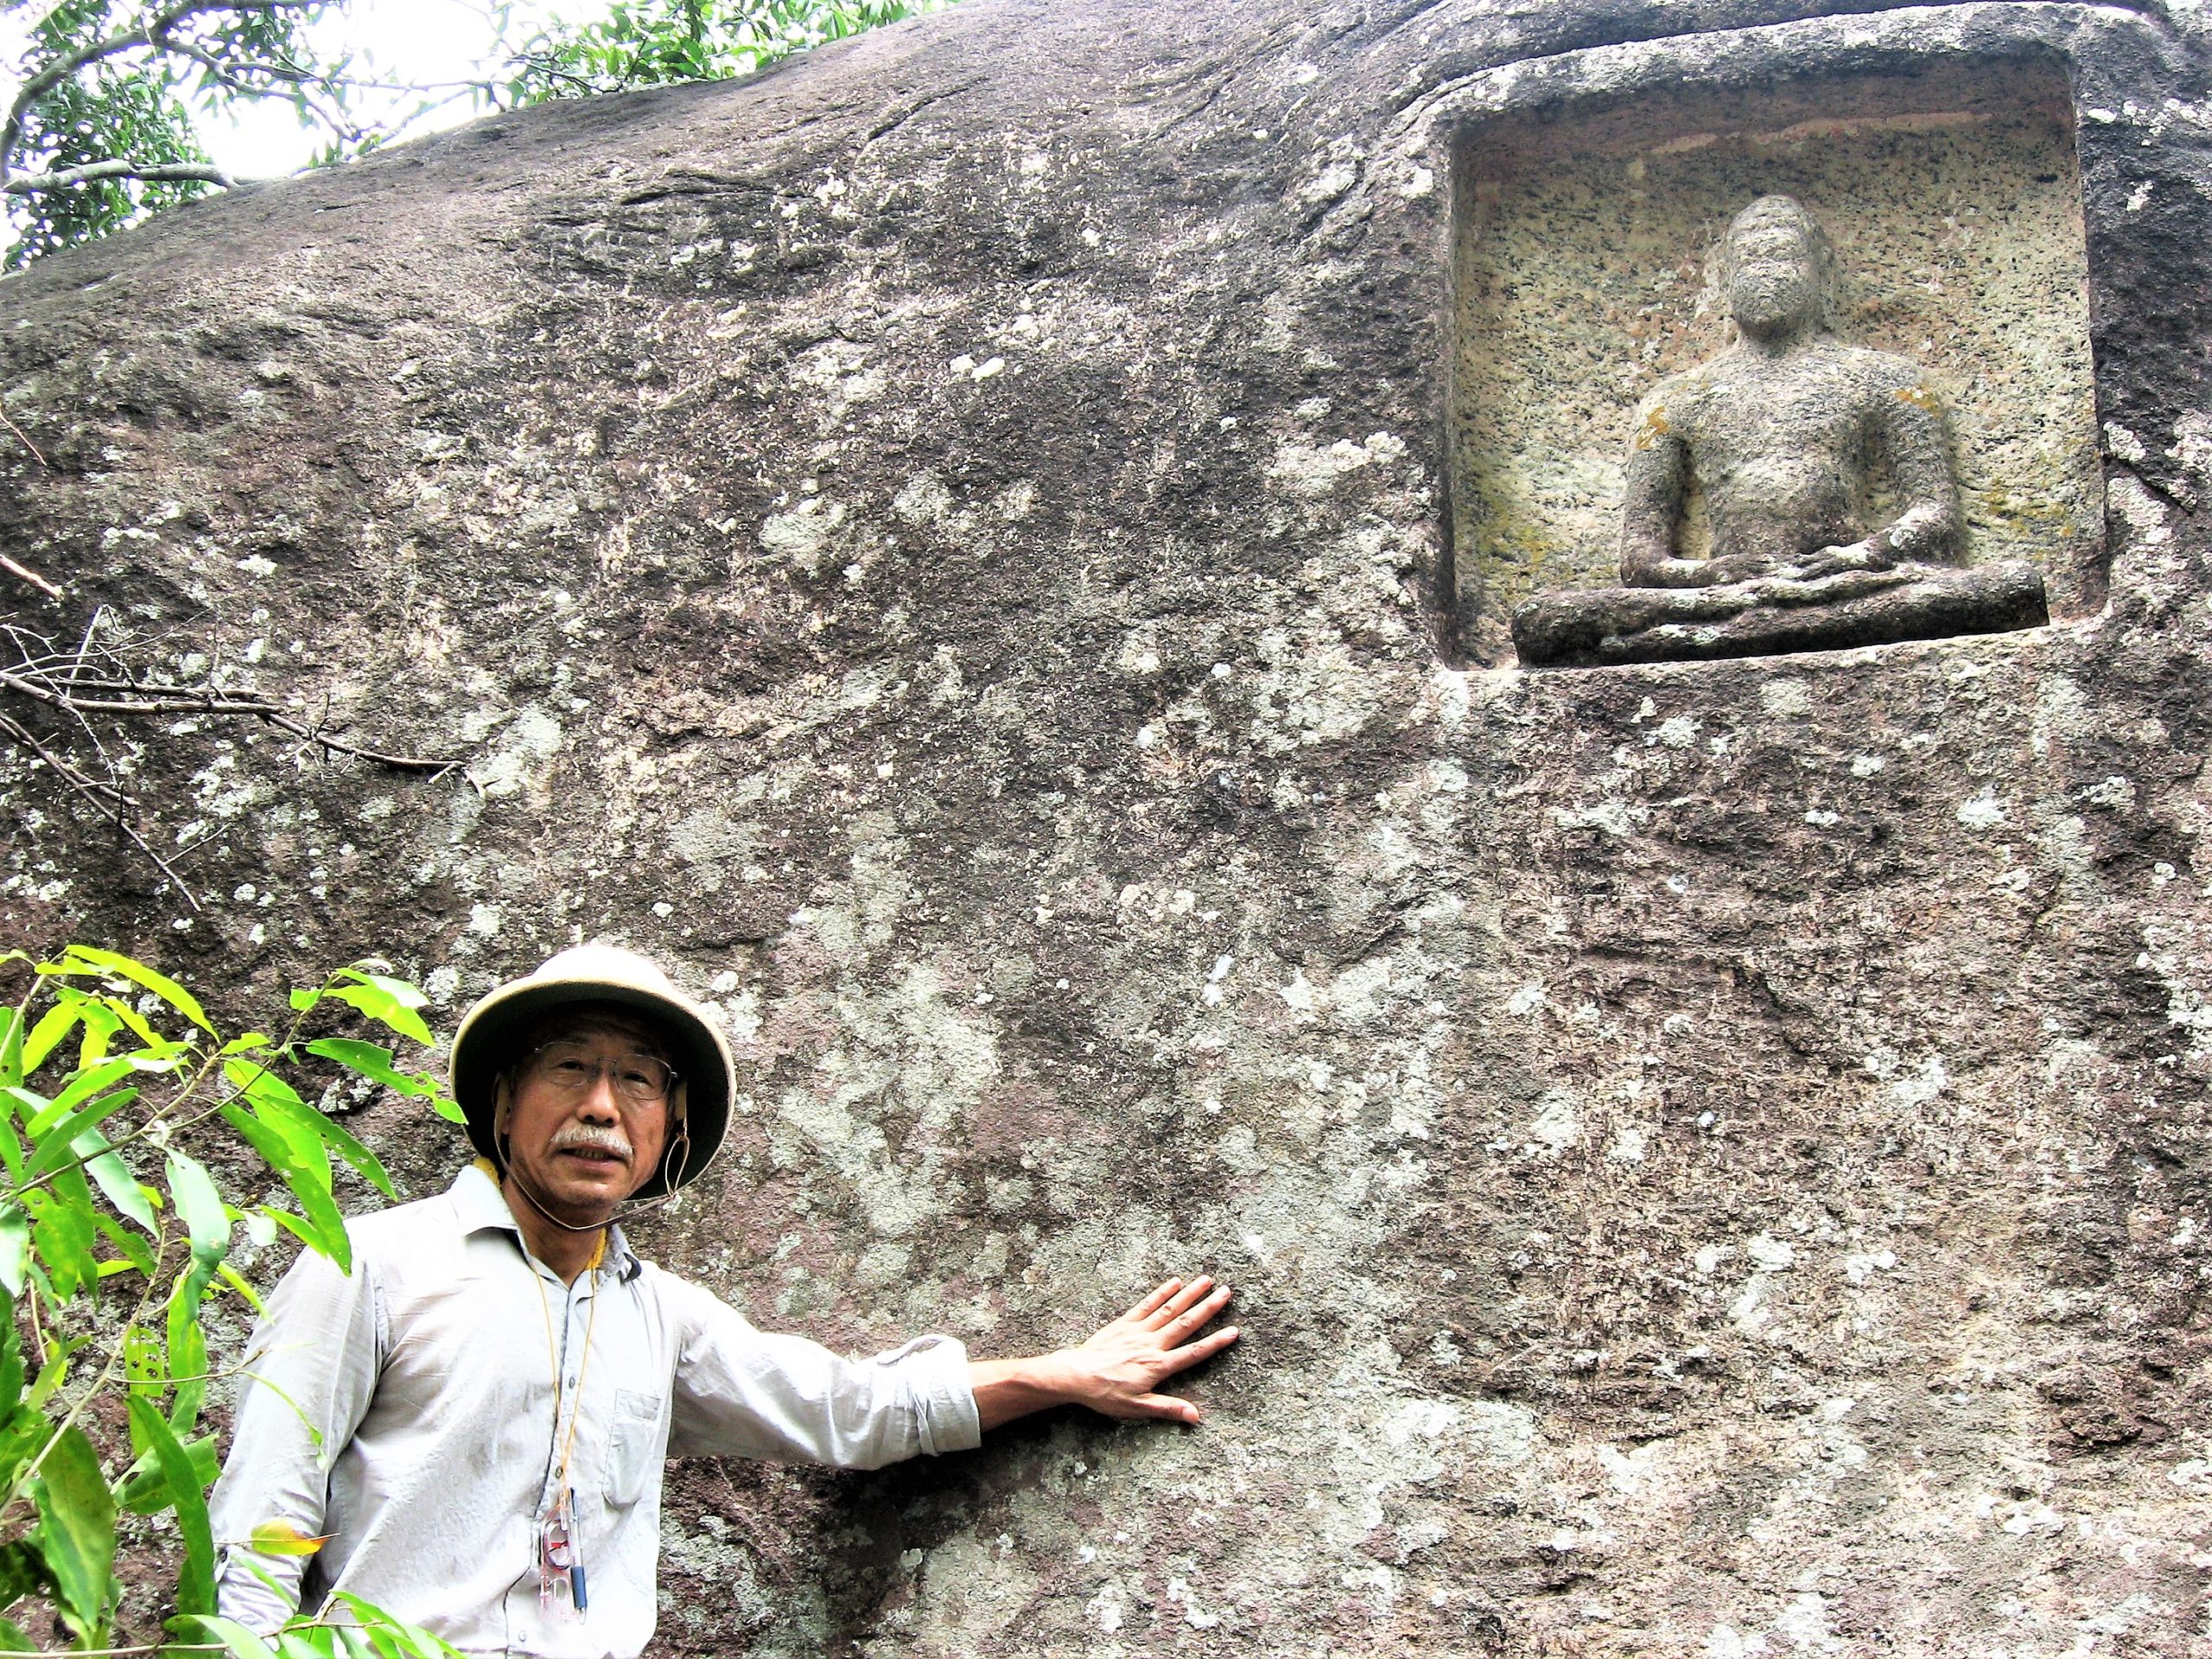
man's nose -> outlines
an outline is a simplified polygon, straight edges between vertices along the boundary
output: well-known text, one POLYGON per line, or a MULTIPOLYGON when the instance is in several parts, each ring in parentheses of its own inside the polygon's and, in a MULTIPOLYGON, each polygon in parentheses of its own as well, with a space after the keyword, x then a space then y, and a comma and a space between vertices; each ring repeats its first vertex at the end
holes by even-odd
POLYGON ((621 1116, 619 1103, 615 1096, 613 1072, 602 1066, 596 1072, 590 1085, 582 1096, 578 1108, 579 1114, 596 1122, 619 1123, 621 1116))

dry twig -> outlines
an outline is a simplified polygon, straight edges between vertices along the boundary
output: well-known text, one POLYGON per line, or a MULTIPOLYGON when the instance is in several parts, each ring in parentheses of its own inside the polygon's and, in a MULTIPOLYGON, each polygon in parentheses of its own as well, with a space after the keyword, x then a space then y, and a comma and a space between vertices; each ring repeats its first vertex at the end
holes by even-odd
POLYGON ((3 424, 22 444, 41 467, 51 470, 51 465, 22 429, 3 411, 0 411, 0 424, 3 424))
POLYGON ((125 815, 141 813, 140 804, 115 781, 120 773, 101 743, 90 717, 133 718, 178 714, 255 720, 286 732, 328 757, 341 754, 386 767, 439 776, 462 765, 461 760, 390 753, 342 741, 264 698, 224 690, 211 683, 176 686, 148 682, 115 671, 120 665, 111 653, 95 652, 92 626, 74 651, 64 652, 11 626, 3 628, 16 647, 18 661, 0 671, 0 691, 12 692, 70 717, 107 764, 109 780, 94 778, 10 715, 0 712, 0 739, 10 740, 35 756, 115 824, 197 912, 201 907, 177 870, 125 815))
POLYGON ((8 556, 0 553, 0 567, 58 601, 65 597, 62 590, 40 574, 8 556))
POLYGON ((183 713, 257 719, 286 731, 328 754, 344 754, 397 770, 428 772, 435 778, 463 764, 459 759, 388 753, 346 742, 294 718, 280 706, 256 697, 237 696, 210 686, 175 687, 126 679, 94 678, 75 672, 64 678, 46 668, 19 664, 13 670, 0 670, 0 686, 53 707, 80 715, 99 714, 127 717, 183 713))

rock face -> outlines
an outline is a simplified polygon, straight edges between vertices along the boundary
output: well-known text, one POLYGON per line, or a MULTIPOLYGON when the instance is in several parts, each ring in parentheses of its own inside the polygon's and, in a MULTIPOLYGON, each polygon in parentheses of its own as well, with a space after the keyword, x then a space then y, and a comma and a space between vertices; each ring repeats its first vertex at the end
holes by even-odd
MULTIPOLYGON (((861 1351, 937 1326, 989 1353, 1047 1344, 1201 1263, 1239 1285, 1247 1342, 1192 1384, 1211 1416, 1196 1433, 1045 1419, 967 1455, 864 1478, 702 1464, 671 1485, 660 1650, 705 1654, 2203 1654, 2212 1487, 2205 826, 2208 719, 2208 35, 2191 7, 1567 0, 1547 4, 972 1, 753 80, 505 116, 344 170, 191 208, 0 283, 0 537, 70 598, 9 588, 21 625, 159 666, 222 671, 376 747, 468 757, 442 780, 311 759, 283 737, 191 718, 105 733, 204 908, 197 913, 52 779, 7 751, 1 928, 35 944, 89 936, 251 996, 371 950, 425 979, 448 1009, 577 937, 652 950, 728 1015, 747 1093, 719 1168, 640 1241, 769 1323, 861 1351), (1455 147, 1490 118, 1634 109, 1642 96, 1987 62, 2062 64, 2075 104, 2106 518, 2101 608, 2023 632, 1777 658, 1522 674, 1463 655, 1446 485, 1455 147)), ((419 1192, 444 1180, 459 1140, 387 1104, 365 1113, 419 1192)))

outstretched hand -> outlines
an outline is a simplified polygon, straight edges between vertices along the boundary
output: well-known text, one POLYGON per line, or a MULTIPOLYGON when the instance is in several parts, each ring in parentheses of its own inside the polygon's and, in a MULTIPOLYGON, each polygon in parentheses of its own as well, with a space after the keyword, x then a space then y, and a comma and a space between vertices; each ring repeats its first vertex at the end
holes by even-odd
POLYGON ((1045 1407, 1073 1402, 1123 1421, 1156 1419, 1196 1424, 1204 1415, 1194 1402, 1158 1391, 1166 1380, 1233 1344, 1241 1334, 1234 1325, 1198 1335, 1229 1304, 1232 1292, 1206 1275, 1192 1281, 1169 1280, 1078 1346, 1034 1358, 971 1363, 969 1372, 982 1425, 986 1429, 1045 1407))

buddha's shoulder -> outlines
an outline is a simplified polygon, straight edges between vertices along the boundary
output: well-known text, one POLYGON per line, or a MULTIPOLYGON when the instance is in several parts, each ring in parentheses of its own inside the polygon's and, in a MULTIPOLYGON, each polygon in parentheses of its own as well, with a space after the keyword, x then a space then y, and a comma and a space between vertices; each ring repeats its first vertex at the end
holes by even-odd
POLYGON ((1646 411, 1669 407, 1688 413, 1718 392, 1726 390, 1731 378, 1726 357, 1707 361, 1663 378, 1643 397, 1638 407, 1646 411))
POLYGON ((1823 354, 1837 370, 1860 384, 1886 391, 1902 390, 1926 385, 1929 372, 1922 364, 1902 354, 1840 342, 1831 342, 1823 348, 1823 354))

